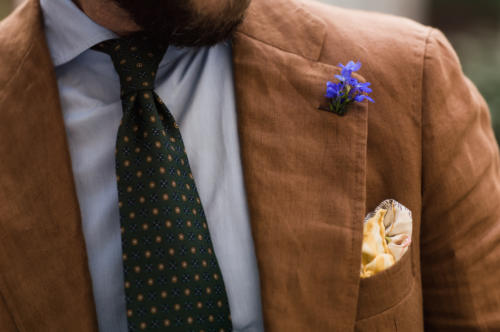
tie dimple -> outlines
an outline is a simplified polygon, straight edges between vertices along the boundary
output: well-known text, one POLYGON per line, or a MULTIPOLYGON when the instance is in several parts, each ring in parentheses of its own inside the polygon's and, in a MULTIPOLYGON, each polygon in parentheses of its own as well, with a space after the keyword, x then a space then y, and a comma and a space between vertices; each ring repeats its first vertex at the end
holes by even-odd
POLYGON ((131 93, 137 92, 143 90, 150 90, 154 89, 156 74, 159 65, 166 50, 166 46, 158 44, 151 45, 147 39, 136 37, 138 38, 120 39, 114 39, 102 42, 93 49, 109 54, 112 59, 115 69, 119 76, 122 90, 121 96, 123 98, 131 93))
POLYGON ((160 98, 153 90, 156 72, 166 48, 161 46, 153 46, 145 39, 129 38, 107 41, 97 45, 93 49, 110 54, 121 82, 123 115, 118 132, 115 153, 121 228, 124 274, 128 324, 129 331, 184 331, 227 332, 232 330, 227 296, 222 276, 212 244, 204 211, 191 171, 179 128, 174 118, 160 98))

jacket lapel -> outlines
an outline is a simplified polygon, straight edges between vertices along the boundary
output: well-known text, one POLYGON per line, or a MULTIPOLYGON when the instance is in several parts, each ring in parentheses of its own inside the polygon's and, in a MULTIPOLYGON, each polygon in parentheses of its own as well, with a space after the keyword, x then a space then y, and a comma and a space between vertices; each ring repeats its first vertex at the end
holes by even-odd
POLYGON ((3 31, 1 44, 6 46, 1 51, 2 65, 0 87, 0 155, 5 156, 0 165, 1 180, 0 185, 0 292, 19 330, 24 331, 96 331, 97 326, 79 210, 74 186, 68 149, 53 67, 45 41, 41 13, 38 1, 30 0, 22 5, 13 15, 3 22, 3 31))
POLYGON ((318 110, 318 106, 324 102, 325 83, 341 70, 337 67, 318 62, 325 32, 323 23, 291 1, 264 1, 254 0, 247 17, 234 40, 233 55, 238 113, 239 136, 246 189, 260 275, 265 326, 267 331, 345 331, 353 329, 356 311, 361 253, 362 222, 365 214, 365 177, 368 107, 367 103, 352 105, 345 117, 318 110))

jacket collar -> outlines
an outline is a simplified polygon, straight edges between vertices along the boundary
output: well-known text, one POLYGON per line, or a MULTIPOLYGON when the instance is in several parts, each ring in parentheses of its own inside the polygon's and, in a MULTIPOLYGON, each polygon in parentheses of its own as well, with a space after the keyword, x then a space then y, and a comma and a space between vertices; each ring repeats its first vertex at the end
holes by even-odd
POLYGON ((294 1, 284 0, 262 1, 264 0, 253 0, 247 12, 245 20, 237 32, 243 34, 283 51, 299 55, 304 57, 310 60, 315 61, 319 58, 326 32, 325 24, 322 20, 306 11, 301 4, 294 1))

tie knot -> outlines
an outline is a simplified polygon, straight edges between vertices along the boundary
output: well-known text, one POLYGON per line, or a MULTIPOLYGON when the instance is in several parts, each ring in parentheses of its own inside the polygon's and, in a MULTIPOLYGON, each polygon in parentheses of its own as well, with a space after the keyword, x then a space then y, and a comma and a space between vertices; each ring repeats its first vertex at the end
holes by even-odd
POLYGON ((121 94, 122 98, 127 95, 142 90, 153 90, 157 70, 166 50, 166 46, 157 44, 144 37, 127 37, 129 38, 114 39, 108 40, 95 45, 92 49, 106 53, 111 56, 115 68, 120 78, 121 86, 121 94))

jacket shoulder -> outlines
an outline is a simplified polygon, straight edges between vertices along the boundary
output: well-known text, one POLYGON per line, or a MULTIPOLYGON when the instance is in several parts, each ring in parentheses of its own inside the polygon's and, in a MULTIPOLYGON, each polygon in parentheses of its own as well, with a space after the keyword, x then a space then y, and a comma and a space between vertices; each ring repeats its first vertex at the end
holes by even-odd
POLYGON ((332 65, 336 65, 340 62, 344 63, 350 60, 358 60, 363 63, 364 73, 370 64, 382 70, 405 70, 409 66, 414 68, 419 67, 421 73, 427 38, 433 29, 409 19, 385 14, 341 8, 310 0, 305 1, 295 0, 252 0, 246 19, 238 32, 246 36, 257 40, 277 49, 304 57, 310 60, 332 65))
POLYGON ((303 3, 305 9, 323 21, 325 25, 326 34, 320 61, 329 63, 331 58, 341 58, 337 60, 347 61, 354 57, 361 61, 382 64, 404 64, 407 60, 421 63, 425 52, 426 42, 432 29, 410 19, 392 15, 337 7, 313 1, 303 3))
MULTIPOLYGON (((304 4, 304 8, 324 22, 325 28, 325 35, 320 56, 318 61, 332 65, 336 65, 350 61, 359 61, 363 64, 360 73, 367 81, 372 83, 374 90, 373 96, 376 101, 375 109, 383 108, 387 117, 385 121, 395 120, 395 113, 412 118, 411 123, 419 123, 421 115, 423 82, 429 43, 432 39, 434 29, 409 19, 392 15, 335 7, 311 1, 304 4)), ((378 111, 378 116, 382 119, 382 112, 378 111)))

